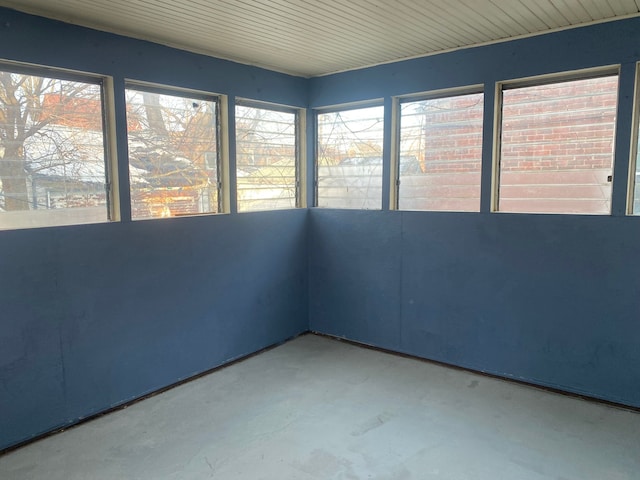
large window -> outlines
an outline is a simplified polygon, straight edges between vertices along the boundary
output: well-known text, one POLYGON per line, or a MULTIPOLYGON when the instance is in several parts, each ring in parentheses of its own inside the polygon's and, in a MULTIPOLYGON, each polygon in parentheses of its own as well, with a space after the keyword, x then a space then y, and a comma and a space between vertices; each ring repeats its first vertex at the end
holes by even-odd
POLYGON ((502 120, 499 171, 499 192, 497 209, 504 212, 609 214, 611 209, 611 187, 618 78, 616 74, 597 78, 589 78, 530 86, 504 87, 502 93, 502 120))
POLYGON ((297 114, 293 111, 277 110, 238 103, 236 107, 236 155, 237 203, 239 211, 250 211, 293 208, 297 206, 297 114))
POLYGON ((380 209, 382 205, 382 166, 383 120, 384 110, 382 106, 371 107, 322 113, 317 114, 317 205, 323 207, 370 209, 380 209))
POLYGON ((400 102, 400 141, 398 171, 398 208, 405 210, 479 211, 482 147, 483 93, 459 95, 400 102))
POLYGON ((191 94, 185 95, 133 85, 126 89, 127 107, 127 121, 132 219, 156 218, 219 212, 219 195, 218 140, 217 130, 218 120, 218 106, 216 97, 191 94))
POLYGON ((22 228, 103 222, 109 220, 109 196, 106 163, 102 89, 101 80, 63 74, 60 79, 31 74, 36 72, 20 73, 4 70, 0 74, 0 229, 22 228))

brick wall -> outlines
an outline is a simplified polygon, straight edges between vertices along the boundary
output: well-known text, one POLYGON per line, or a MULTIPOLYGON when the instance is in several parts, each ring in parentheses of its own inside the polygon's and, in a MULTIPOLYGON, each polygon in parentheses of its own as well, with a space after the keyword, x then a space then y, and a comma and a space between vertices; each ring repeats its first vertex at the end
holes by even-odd
POLYGON ((483 94, 473 94, 461 96, 429 100, 403 105, 401 124, 401 158, 417 158, 420 165, 420 172, 405 172, 401 160, 400 171, 399 208, 410 210, 439 210, 478 211, 480 202, 480 179, 482 148, 483 94))
MULTIPOLYGON (((606 77, 539 86, 511 89, 503 91, 503 118, 501 136, 500 211, 588 213, 609 213, 610 183, 607 178, 612 172, 613 150, 617 94, 617 77, 606 77)), ((418 157, 422 172, 411 175, 401 175, 400 207, 409 209, 478 210, 482 136, 482 106, 473 107, 473 97, 463 96, 427 101, 420 112, 420 124, 415 123, 418 113, 409 126, 402 125, 401 155, 418 157), (434 179, 440 187, 434 190, 434 179), (463 174, 464 180, 455 178, 463 174)))

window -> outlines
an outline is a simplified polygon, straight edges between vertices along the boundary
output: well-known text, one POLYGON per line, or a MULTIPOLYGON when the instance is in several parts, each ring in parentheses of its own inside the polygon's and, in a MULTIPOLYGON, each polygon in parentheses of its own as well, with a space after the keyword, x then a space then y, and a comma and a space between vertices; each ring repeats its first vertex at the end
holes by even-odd
POLYGON ((398 208, 406 210, 480 211, 480 194, 482 147, 483 93, 461 95, 402 102, 400 107, 400 141, 398 171, 398 208))
POLYGON ((511 88, 504 86, 502 94, 502 121, 499 178, 498 210, 509 212, 596 214, 609 214, 611 207, 611 182, 618 79, 616 74, 597 78, 587 78, 546 84, 511 88))
POLYGON ((383 122, 384 108, 380 106, 323 113, 317 114, 317 204, 321 207, 370 209, 380 209, 382 205, 382 166, 383 122))
POLYGON ((183 96, 177 93, 134 85, 126 89, 129 162, 132 219, 145 219, 219 212, 219 173, 218 162, 219 154, 217 129, 218 123, 218 101, 216 97, 193 94, 183 96))
POLYGON ((627 210, 627 214, 640 215, 640 125, 640 63, 636 63, 635 97, 635 101, 633 129, 632 137, 633 147, 631 151, 632 156, 631 167, 629 170, 630 177, 628 186, 629 190, 627 210))
POLYGON ((297 206, 297 115, 294 111, 277 110, 248 105, 238 104, 236 108, 236 145, 237 199, 238 211, 251 211, 293 208, 297 206))
POLYGON ((3 70, 0 74, 0 229, 9 229, 104 222, 110 219, 103 116, 102 80, 63 73, 60 78, 38 76, 27 70, 19 72, 3 70))

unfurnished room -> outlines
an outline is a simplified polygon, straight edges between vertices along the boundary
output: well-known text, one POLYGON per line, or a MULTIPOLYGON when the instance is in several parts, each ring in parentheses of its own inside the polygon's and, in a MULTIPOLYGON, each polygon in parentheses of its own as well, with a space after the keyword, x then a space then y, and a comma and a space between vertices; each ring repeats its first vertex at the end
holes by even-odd
POLYGON ((640 2, 629 0, 210 0, 0 0, 0 480, 376 479, 381 480, 640 480, 640 164, 637 160, 640 123, 640 2))

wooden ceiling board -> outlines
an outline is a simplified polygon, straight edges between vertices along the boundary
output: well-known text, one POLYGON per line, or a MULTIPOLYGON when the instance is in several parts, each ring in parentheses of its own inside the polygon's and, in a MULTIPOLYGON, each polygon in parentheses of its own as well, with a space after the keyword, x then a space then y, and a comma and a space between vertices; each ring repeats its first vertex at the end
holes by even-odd
POLYGON ((0 5, 22 11, 88 27, 156 42, 183 49, 306 77, 321 75, 455 49, 568 28, 584 24, 640 14, 640 0, 90 0, 0 0, 0 5))

